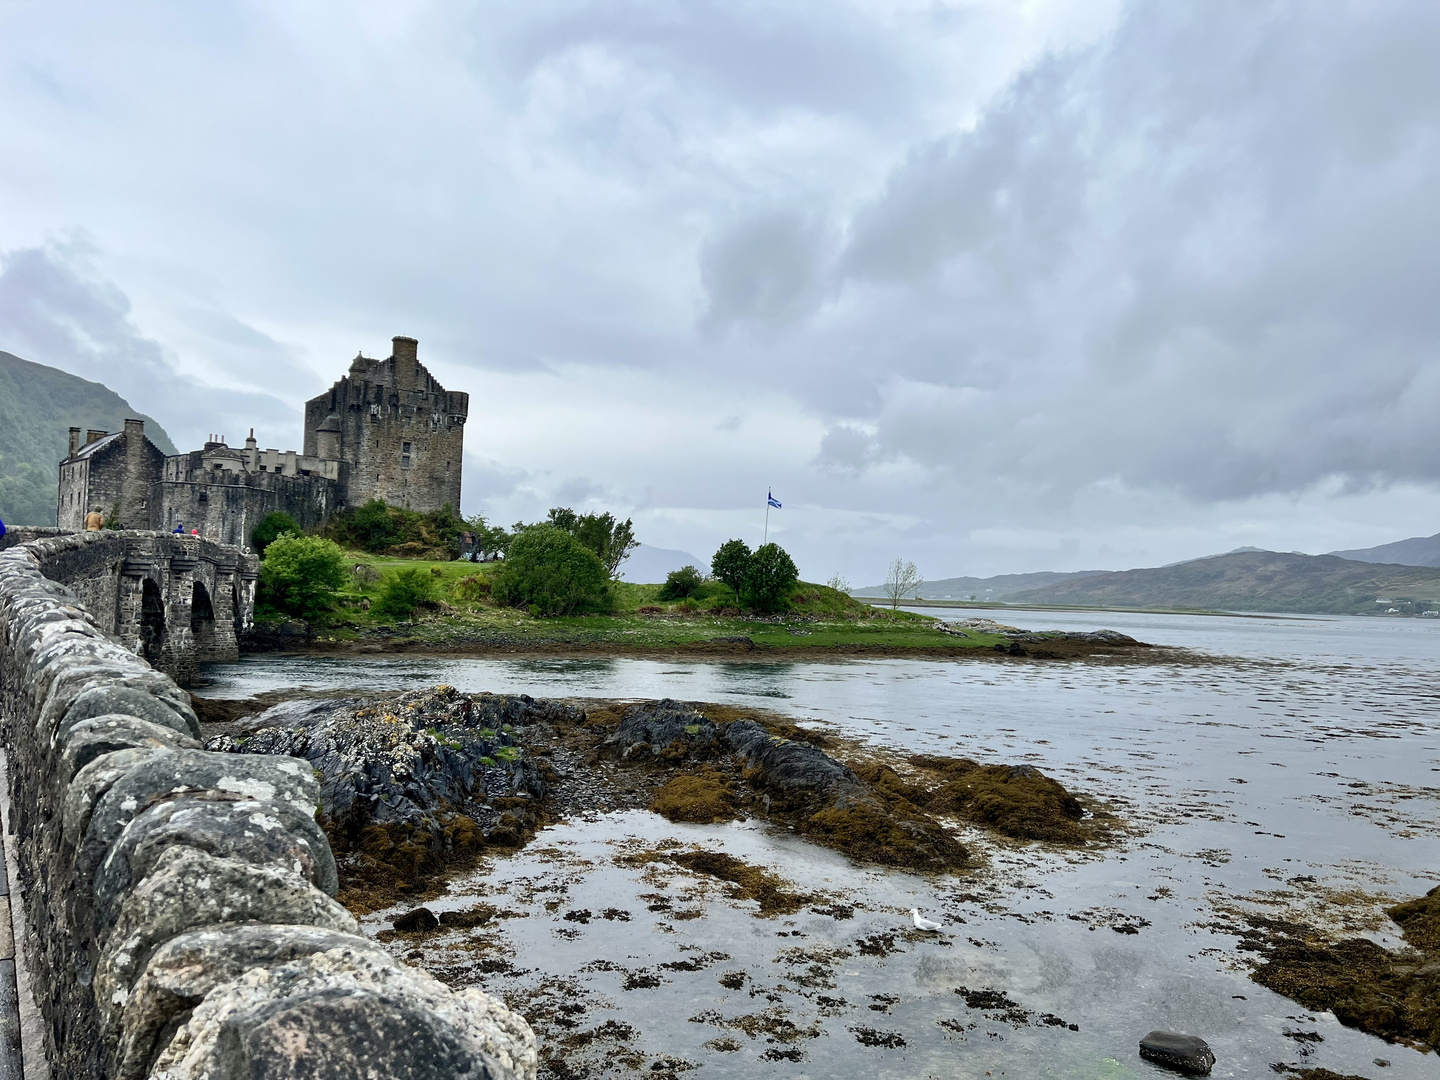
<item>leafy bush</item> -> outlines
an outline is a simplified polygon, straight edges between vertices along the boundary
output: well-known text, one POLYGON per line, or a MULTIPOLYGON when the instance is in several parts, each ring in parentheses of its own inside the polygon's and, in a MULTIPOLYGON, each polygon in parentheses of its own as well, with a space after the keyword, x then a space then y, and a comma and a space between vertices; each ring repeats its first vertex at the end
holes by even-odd
POLYGON ((492 591, 492 584, 488 577, 477 575, 470 575, 456 581, 452 587, 452 595, 457 599, 464 601, 478 601, 490 595, 492 591))
POLYGON ((418 567, 402 568, 387 576, 381 586, 379 598, 371 610, 378 615, 399 618, 407 618, 413 615, 419 608, 432 605, 440 598, 437 580, 433 575, 418 567))
POLYGON ((597 555, 565 530, 551 525, 527 527, 517 534, 509 546, 503 566, 493 577, 492 590, 496 600, 509 606, 528 608, 535 614, 548 617, 605 609, 610 601, 608 572, 597 555))
POLYGON ((617 573, 619 566, 639 543, 634 537, 631 518, 621 522, 610 513, 587 513, 577 515, 572 509, 556 507, 549 511, 548 524, 564 530, 597 555, 611 577, 617 573))
POLYGON ((703 584, 702 576, 697 568, 688 565, 669 573, 659 592, 659 598, 665 600, 673 600, 693 597, 703 584))
POLYGON ((349 576, 343 549, 327 539, 285 534, 268 543, 260 569, 257 614, 262 616, 280 614, 311 621, 318 621, 333 607, 335 591, 345 585, 349 576))
POLYGON ((798 581, 798 570, 789 555, 776 544, 770 543, 758 548, 750 558, 743 590, 746 601, 762 611, 780 611, 786 606, 789 596, 798 581))
POLYGON ((254 529, 251 537, 252 543, 258 553, 263 556, 269 544, 283 535, 289 534, 298 536, 304 532, 289 514, 283 511, 274 511, 267 514, 254 529))
POLYGON ((750 566, 752 554, 747 544, 738 539, 732 539, 721 545, 712 559, 711 568, 714 577, 727 585, 739 595, 743 589, 750 566))

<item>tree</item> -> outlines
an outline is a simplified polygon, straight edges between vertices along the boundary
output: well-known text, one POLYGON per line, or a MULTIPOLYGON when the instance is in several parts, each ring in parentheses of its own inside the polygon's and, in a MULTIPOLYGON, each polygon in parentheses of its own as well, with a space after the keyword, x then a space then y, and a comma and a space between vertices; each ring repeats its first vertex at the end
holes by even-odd
POLYGON ((714 577, 730 587, 738 595, 742 592, 753 554, 747 544, 738 539, 731 539, 722 544, 712 559, 711 570, 714 577))
POLYGON ((696 567, 688 565, 669 573, 659 592, 659 598, 663 600, 676 600, 691 597, 698 591, 704 580, 696 567))
POLYGON ((798 570, 789 555, 775 543, 768 543, 757 549, 750 558, 744 586, 744 595, 752 606, 763 611, 778 611, 784 608, 794 587, 798 581, 798 570))
POLYGON ((434 604, 440 597, 436 578, 426 570, 413 566, 400 569, 386 577, 381 587, 380 596, 372 610, 379 615, 400 618, 409 618, 418 608, 434 604))
POLYGON ((897 558, 889 566, 883 587, 884 595, 892 602, 892 609, 897 608, 901 600, 917 592, 923 584, 923 580, 913 562, 897 558))
POLYGON ((326 539, 286 534, 268 544, 260 569, 258 606, 279 613, 313 622, 321 619, 332 607, 336 590, 345 585, 348 577, 344 552, 337 544, 326 539))
POLYGON ((828 587, 842 593, 849 593, 851 586, 848 580, 838 573, 830 578, 826 583, 828 587))
POLYGON ((550 510, 547 523, 568 533, 599 557, 609 576, 614 577, 620 565, 639 544, 633 534, 633 523, 631 518, 621 522, 610 512, 577 514, 570 508, 557 507, 550 510))
POLYGON ((511 606, 533 608, 538 614, 549 617, 603 609, 609 602, 609 575, 600 557, 565 530, 549 524, 526 527, 510 543, 503 566, 494 576, 492 594, 498 602, 511 606))
POLYGON ((252 532, 251 540, 258 553, 263 556, 268 545, 284 534, 301 535, 302 529, 289 514, 283 511, 274 511, 267 514, 258 524, 252 532))

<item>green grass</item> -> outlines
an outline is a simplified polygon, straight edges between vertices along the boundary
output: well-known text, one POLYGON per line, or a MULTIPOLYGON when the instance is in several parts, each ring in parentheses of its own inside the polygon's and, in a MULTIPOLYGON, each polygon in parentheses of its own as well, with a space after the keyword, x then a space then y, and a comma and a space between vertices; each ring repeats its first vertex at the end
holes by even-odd
POLYGON ((715 638, 748 637, 758 645, 795 650, 844 648, 887 649, 947 649, 986 648, 1001 640, 1000 636, 979 634, 964 638, 940 630, 937 620, 911 612, 882 610, 823 585, 800 583, 792 594, 790 611, 774 616, 740 610, 733 592, 721 583, 707 581, 695 598, 678 601, 659 600, 660 585, 619 582, 612 585, 614 604, 609 614, 537 619, 523 610, 497 606, 488 600, 462 600, 454 589, 463 578, 491 576, 500 565, 399 559, 351 552, 349 562, 373 567, 383 577, 366 585, 356 580, 343 591, 331 625, 320 633, 321 640, 344 641, 376 637, 444 647, 495 644, 514 646, 607 646, 636 651, 703 645, 715 638), (377 598, 384 574, 402 567, 420 567, 435 575, 445 600, 442 610, 421 613, 408 622, 385 619, 364 609, 377 598))

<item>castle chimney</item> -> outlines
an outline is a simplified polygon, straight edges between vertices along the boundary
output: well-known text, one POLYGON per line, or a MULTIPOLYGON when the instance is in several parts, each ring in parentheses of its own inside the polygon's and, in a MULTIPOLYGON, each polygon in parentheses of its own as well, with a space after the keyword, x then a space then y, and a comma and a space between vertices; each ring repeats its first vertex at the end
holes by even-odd
POLYGON ((80 437, 81 429, 78 427, 69 427, 69 457, 74 457, 78 451, 80 444, 80 437))
POLYGON ((418 340, 403 336, 392 337, 393 356, 395 368, 396 388, 403 390, 414 390, 418 388, 418 340))
POLYGON ((88 429, 87 431, 85 443, 87 446, 108 434, 104 430, 88 429))

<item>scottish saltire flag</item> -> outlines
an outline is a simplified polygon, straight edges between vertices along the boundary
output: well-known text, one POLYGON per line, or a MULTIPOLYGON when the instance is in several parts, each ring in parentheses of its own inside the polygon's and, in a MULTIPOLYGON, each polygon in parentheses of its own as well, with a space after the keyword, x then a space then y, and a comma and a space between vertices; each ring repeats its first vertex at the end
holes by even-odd
POLYGON ((768 505, 777 509, 782 507, 781 502, 774 498, 773 493, 767 491, 767 497, 768 505))

